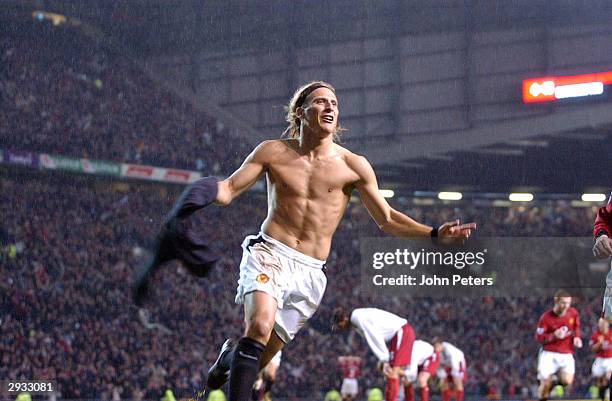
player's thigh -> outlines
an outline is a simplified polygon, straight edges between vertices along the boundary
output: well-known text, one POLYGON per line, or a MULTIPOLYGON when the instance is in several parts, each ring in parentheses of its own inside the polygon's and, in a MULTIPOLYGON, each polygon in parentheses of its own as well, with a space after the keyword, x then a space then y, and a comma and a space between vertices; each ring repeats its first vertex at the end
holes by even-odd
POLYGON ((559 382, 563 385, 569 385, 573 383, 574 375, 574 373, 567 373, 562 371, 558 373, 559 382))
POLYGON ((591 372, 593 377, 595 378, 599 378, 605 375, 606 374, 606 370, 602 362, 602 358, 597 357, 599 358, 596 358, 592 366, 591 372))
POLYGON ((604 377, 607 381, 609 379, 611 374, 612 374, 612 358, 601 358, 602 360, 602 365, 604 373, 604 377))
POLYGON ((431 376, 432 375, 428 372, 422 371, 423 372, 419 372, 417 378, 417 387, 422 388, 426 387, 429 379, 431 376))
POLYGON ((555 358, 555 354, 547 351, 540 351, 538 356, 537 375, 538 380, 543 381, 549 381, 551 378, 559 369, 558 361, 555 358))
POLYGON ((459 374, 461 375, 452 376, 453 384, 455 389, 458 390, 462 390, 463 388, 463 374, 459 374))
POLYGON ((245 295, 244 300, 244 305, 246 329, 247 333, 252 330, 260 331, 262 335, 265 334, 269 335, 273 328, 277 309, 277 301, 269 294, 262 291, 254 291, 245 295))
POLYGON ((557 374, 562 385, 567 385, 573 382, 575 371, 575 361, 572 354, 562 354, 557 357, 559 369, 557 374))

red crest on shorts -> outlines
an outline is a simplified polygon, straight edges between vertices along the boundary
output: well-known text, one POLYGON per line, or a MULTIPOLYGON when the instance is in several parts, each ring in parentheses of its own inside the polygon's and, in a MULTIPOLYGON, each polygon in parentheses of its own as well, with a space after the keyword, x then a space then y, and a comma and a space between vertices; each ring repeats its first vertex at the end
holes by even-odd
POLYGON ((269 281, 269 277, 265 274, 261 273, 256 277, 256 281, 261 284, 264 284, 268 282, 269 281))

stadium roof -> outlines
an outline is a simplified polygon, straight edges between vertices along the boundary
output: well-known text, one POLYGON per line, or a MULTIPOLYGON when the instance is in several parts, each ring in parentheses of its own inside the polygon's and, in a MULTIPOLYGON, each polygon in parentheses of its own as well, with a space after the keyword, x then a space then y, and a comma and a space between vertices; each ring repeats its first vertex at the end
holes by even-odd
MULTIPOLYGON (((499 29, 504 26, 543 26, 558 23, 608 23, 612 18, 612 3, 608 0, 592 0, 587 3, 570 0, 478 0, 456 1, 451 0, 403 1, 336 0, 332 9, 324 7, 329 2, 296 2, 280 0, 233 1, 229 0, 189 0, 178 2, 155 0, 137 0, 122 2, 99 0, 79 2, 69 0, 35 1, 8 1, 14 8, 26 10, 42 6, 47 10, 65 14, 93 24, 137 55, 184 53, 197 49, 207 51, 232 50, 299 45, 313 40, 313 36, 333 41, 423 32, 499 29)), ((389 186, 409 190, 507 191, 519 189, 561 193, 609 190, 612 185, 609 173, 612 169, 612 116, 609 103, 596 103, 538 118, 549 119, 551 129, 546 132, 530 132, 528 119, 454 133, 420 136, 386 137, 370 142, 352 142, 347 137, 347 145, 355 151, 366 154, 376 167, 380 181, 389 186), (461 140, 446 140, 461 134, 461 140)))

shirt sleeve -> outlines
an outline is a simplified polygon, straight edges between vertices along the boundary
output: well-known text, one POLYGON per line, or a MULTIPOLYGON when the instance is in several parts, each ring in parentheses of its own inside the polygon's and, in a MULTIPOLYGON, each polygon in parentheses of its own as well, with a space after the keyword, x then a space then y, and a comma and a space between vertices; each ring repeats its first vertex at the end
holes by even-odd
POLYGON ((576 324, 574 335, 574 337, 580 337, 581 333, 580 332, 580 321, 578 313, 576 313, 576 319, 575 326, 576 324))
POLYGON ((537 326, 535 336, 536 341, 542 344, 546 344, 550 342, 555 338, 553 333, 546 333, 548 326, 545 317, 547 315, 542 315, 539 320, 537 326))
POLYGON ((596 238, 600 232, 603 232, 610 237, 612 237, 612 193, 607 204, 607 205, 599 209, 596 218, 594 225, 594 229, 593 234, 596 238))
POLYGON ((351 316, 351 320, 354 325, 360 329, 363 334, 368 345, 379 361, 388 362, 389 358, 389 352, 386 346, 384 339, 380 334, 373 330, 374 326, 373 322, 368 319, 364 311, 354 310, 351 316))

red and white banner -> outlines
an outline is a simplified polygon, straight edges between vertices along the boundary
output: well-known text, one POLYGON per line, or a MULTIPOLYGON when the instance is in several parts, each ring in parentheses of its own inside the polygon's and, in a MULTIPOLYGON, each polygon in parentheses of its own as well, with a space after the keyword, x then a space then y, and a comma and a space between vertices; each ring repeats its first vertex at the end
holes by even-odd
POLYGON ((121 176, 131 178, 163 182, 182 183, 186 184, 195 181, 201 177, 201 173, 193 171, 156 167, 152 166, 128 164, 122 164, 121 171, 121 176))

